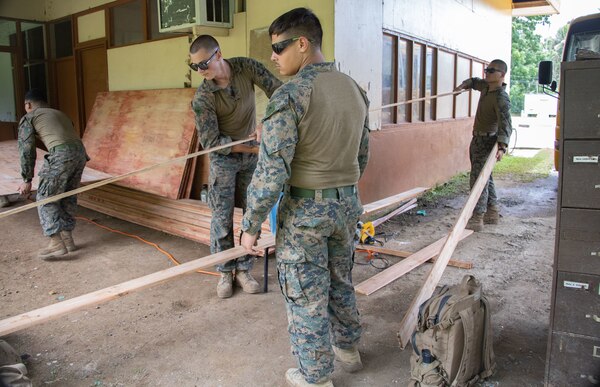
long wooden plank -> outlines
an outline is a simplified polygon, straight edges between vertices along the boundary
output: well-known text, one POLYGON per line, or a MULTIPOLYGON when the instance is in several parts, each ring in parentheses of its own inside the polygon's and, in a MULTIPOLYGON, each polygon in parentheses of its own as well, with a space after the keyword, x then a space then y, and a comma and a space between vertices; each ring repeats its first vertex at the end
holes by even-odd
POLYGON ((400 207, 381 218, 372 221, 373 226, 376 227, 390 219, 395 216, 405 212, 417 206, 417 202, 416 198, 414 198, 404 204, 400 207))
MULTIPOLYGON (((446 236, 420 250, 403 260, 379 273, 355 286, 355 291, 360 294, 369 295, 387 285, 415 268, 431 259, 435 256, 439 254, 448 237, 446 236)), ((465 230, 459 239, 463 239, 472 234, 472 230, 465 230)))
MULTIPOLYGON (((90 306, 105 302, 128 294, 133 291, 140 290, 194 271, 234 259, 246 254, 244 247, 237 247, 201 258, 173 267, 109 287, 38 309, 9 318, 0 321, 0 337, 32 326, 90 306)), ((258 247, 262 249, 273 246, 276 239, 272 236, 258 240, 258 247)))
POLYGON ((471 190, 469 197, 445 243, 437 259, 428 275, 423 285, 412 302, 400 325, 400 329, 398 333, 398 337, 401 348, 405 348, 409 341, 417 322, 419 306, 432 295, 455 248, 461 236, 465 231, 465 227, 487 182, 496 162, 496 156, 498 148, 497 143, 490 153, 483 168, 471 190))
POLYGON ((401 203, 419 196, 429 188, 423 187, 417 187, 407 191, 367 204, 363 205, 363 213, 361 216, 361 220, 367 220, 376 213, 392 207, 397 206, 401 203))
MULTIPOLYGON (((365 245, 358 245, 356 249, 360 249, 387 255, 394 256, 402 258, 406 258, 414 254, 413 252, 404 251, 385 248, 377 246, 365 245)), ((450 260, 448 264, 450 266, 466 269, 471 269, 474 265, 470 262, 461 261, 457 260, 450 260)), ((434 262, 437 256, 436 256, 427 262, 434 262)))

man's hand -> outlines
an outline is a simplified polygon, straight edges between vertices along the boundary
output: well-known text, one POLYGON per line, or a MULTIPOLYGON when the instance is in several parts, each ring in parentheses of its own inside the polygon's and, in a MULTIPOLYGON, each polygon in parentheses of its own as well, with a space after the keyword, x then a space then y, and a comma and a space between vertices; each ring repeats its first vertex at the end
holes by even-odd
POLYGON ((18 190, 19 194, 27 196, 28 195, 31 193, 31 189, 32 183, 30 182, 22 182, 18 188, 18 190))
POLYGON ((496 158, 497 162, 501 161, 502 158, 506 151, 504 148, 501 148, 499 147, 496 154, 496 158))
POLYGON ((464 81, 454 89, 455 92, 468 89, 466 81, 464 81))
POLYGON ((262 121, 257 124, 255 135, 256 133, 256 140, 259 144, 261 142, 263 125, 262 121))
POLYGON ((243 232, 240 243, 246 250, 248 255, 257 255, 259 254, 259 250, 255 249, 256 239, 257 241, 258 234, 253 235, 246 233, 248 232, 243 232))

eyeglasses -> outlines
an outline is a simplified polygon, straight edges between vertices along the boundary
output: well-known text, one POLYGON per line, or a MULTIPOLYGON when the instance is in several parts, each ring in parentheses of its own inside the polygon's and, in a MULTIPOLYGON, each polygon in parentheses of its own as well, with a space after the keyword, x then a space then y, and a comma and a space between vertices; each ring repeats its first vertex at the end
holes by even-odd
POLYGON ((272 50, 275 54, 280 55, 281 55, 284 50, 292 43, 300 38, 301 37, 296 37, 288 39, 275 43, 272 44, 272 50))
POLYGON ((219 50, 218 48, 207 60, 196 63, 190 63, 189 66, 193 71, 203 70, 207 70, 209 65, 211 61, 215 55, 219 50))
POLYGON ((498 70, 500 69, 491 68, 487 67, 489 68, 484 69, 484 72, 490 74, 494 74, 492 73, 498 72, 502 73, 504 71, 498 70))

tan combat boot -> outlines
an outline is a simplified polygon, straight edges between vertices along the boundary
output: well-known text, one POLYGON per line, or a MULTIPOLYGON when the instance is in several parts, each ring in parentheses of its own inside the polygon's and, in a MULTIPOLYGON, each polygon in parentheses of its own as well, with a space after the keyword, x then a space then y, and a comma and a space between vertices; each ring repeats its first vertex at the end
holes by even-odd
POLYGON ((467 229, 471 229, 475 232, 479 232, 483 230, 483 219, 484 215, 482 212, 481 214, 477 213, 473 213, 472 217, 471 217, 466 226, 467 229))
POLYGON ((492 205, 487 208, 487 211, 484 216, 483 220, 485 224, 498 224, 499 220, 499 207, 496 205, 492 205))
POLYGON ((334 387, 333 383, 329 380, 323 382, 317 383, 308 383, 304 378, 299 369, 295 368, 291 368, 286 371, 285 378, 288 385, 294 387, 308 387, 312 386, 325 387, 334 387))
POLYGON ((236 273, 235 280, 236 284, 242 288, 244 292, 249 293, 258 293, 261 291, 260 286, 256 280, 252 277, 248 271, 244 270, 237 270, 236 273))
POLYGON ((219 298, 228 298, 232 296, 233 292, 233 272, 221 272, 221 277, 218 283, 217 288, 217 294, 219 298))
POLYGON ((38 257, 44 260, 64 255, 68 252, 64 243, 61 238, 59 233, 56 233, 50 236, 50 241, 49 245, 45 248, 40 250, 38 254, 38 257))
POLYGON ((72 252, 78 249, 74 242, 71 231, 62 231, 61 230, 60 235, 63 241, 68 252, 72 252))
POLYGON ((2 195, 0 195, 0 208, 9 206, 10 204, 10 202, 6 196, 2 195))
POLYGON ((335 346, 332 346, 335 357, 336 360, 340 361, 344 370, 351 373, 361 370, 363 367, 359 351, 356 348, 346 349, 339 348, 335 346))

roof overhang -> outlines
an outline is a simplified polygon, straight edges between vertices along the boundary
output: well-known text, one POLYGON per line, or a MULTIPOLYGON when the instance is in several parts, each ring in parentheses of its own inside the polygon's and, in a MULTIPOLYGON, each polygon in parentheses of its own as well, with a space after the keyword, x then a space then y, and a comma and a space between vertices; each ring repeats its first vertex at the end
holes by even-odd
POLYGON ((560 0, 512 0, 512 17, 521 16, 530 16, 545 15, 556 14, 560 12, 560 0))

